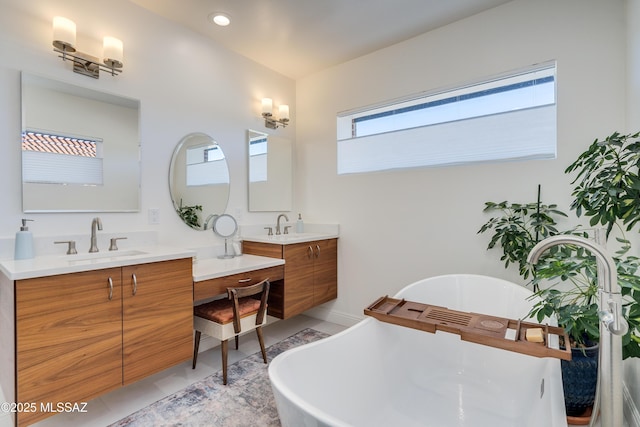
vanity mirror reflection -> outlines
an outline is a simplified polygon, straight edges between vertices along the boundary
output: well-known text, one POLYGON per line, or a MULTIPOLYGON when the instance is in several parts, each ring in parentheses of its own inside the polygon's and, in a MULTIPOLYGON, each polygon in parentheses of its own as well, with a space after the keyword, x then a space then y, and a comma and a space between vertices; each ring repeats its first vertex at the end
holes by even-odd
POLYGON ((292 207, 292 149, 290 140, 250 129, 247 131, 248 147, 248 182, 249 210, 253 212, 264 211, 291 211, 292 207))
POLYGON ((223 259, 232 258, 237 255, 234 250, 230 250, 228 240, 235 235, 238 230, 237 222, 233 216, 226 214, 218 215, 213 222, 213 231, 218 236, 224 238, 225 242, 224 245, 224 254, 218 256, 218 258, 223 259))
POLYGON ((228 202, 230 186, 230 178, 227 162, 222 149, 216 141, 208 135, 203 133, 190 133, 180 140, 174 151, 171 162, 169 173, 169 180, 170 192, 175 211, 185 224, 196 230, 210 230, 215 219, 224 213, 228 202))
POLYGON ((22 93, 22 196, 23 212, 139 212, 140 170, 139 101, 61 82, 23 72, 21 77, 22 93))

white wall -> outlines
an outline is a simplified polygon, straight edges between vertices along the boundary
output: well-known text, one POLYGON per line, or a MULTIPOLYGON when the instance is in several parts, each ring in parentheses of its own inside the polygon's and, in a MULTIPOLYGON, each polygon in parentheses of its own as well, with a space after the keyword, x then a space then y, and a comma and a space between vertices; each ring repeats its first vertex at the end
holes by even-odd
POLYGON ((298 119, 296 168, 301 179, 296 190, 296 199, 301 200, 307 219, 340 223, 339 297, 331 309, 360 316, 364 307, 381 295, 392 294, 405 285, 421 278, 448 273, 482 273, 518 280, 517 274, 506 272, 497 253, 485 251, 489 236, 475 234, 489 216, 482 212, 485 201, 535 201, 537 184, 542 184, 543 203, 556 202, 567 212, 570 201, 570 177, 564 174, 565 167, 595 139, 625 127, 625 38, 623 1, 589 0, 537 1, 518 0, 297 81, 297 107, 298 119), (558 110, 558 158, 554 160, 488 164, 336 176, 336 133, 335 118, 337 112, 415 93, 463 83, 547 60, 557 60, 558 110))
MULTIPOLYGON (((450 273, 471 273, 486 274, 522 282, 515 271, 506 271, 496 251, 486 251, 489 236, 475 234, 489 217, 482 212, 485 201, 534 202, 538 183, 542 185, 543 203, 557 203, 562 210, 569 213, 571 176, 565 175, 564 170, 593 140, 626 129, 626 25, 637 27, 639 0, 632 0, 635 19, 625 20, 625 1, 577 0, 516 0, 505 5, 299 80, 297 84, 297 110, 298 116, 296 169, 300 177, 295 196, 301 202, 307 219, 340 223, 338 300, 325 305, 324 315, 338 319, 361 315, 363 308, 380 296, 394 293, 402 287, 421 278, 450 273), (338 112, 416 93, 459 84, 547 60, 557 60, 558 116, 558 156, 556 160, 489 164, 336 176, 336 134, 335 117, 338 112)), ((632 400, 638 403, 638 360, 627 362, 626 383, 632 392, 632 400)), ((637 63, 633 71, 635 88, 633 120, 638 128, 639 72, 637 63)), ((638 30, 634 29, 636 60, 639 51, 638 30)))
MULTIPOLYGON (((192 132, 206 132, 220 143, 229 161, 231 180, 230 199, 227 212, 237 216, 240 223, 275 222, 275 214, 247 213, 246 128, 265 129, 260 117, 262 97, 269 96, 279 103, 288 101, 292 110, 292 125, 273 133, 293 139, 295 132, 295 85, 294 81, 218 46, 210 40, 151 13, 126 0, 103 2, 79 0, 0 0, 0 50, 3 54, 0 63, 0 168, 2 175, 0 182, 0 237, 13 238, 23 215, 36 220, 29 226, 36 237, 84 233, 89 234, 92 214, 21 214, 20 143, 20 72, 24 71, 73 84, 141 100, 142 184, 140 213, 99 214, 104 226, 104 233, 149 230, 157 231, 160 241, 192 247, 222 243, 211 233, 193 231, 181 222, 173 210, 168 188, 168 170, 173 149, 183 136, 192 132), (124 41, 124 70, 118 78, 105 75, 96 80, 71 72, 52 50, 52 17, 60 14, 76 22, 78 50, 101 56, 103 35, 112 35, 124 41), (159 208, 161 224, 148 224, 148 208, 159 208)), ((89 250, 78 246, 79 251, 89 250)))

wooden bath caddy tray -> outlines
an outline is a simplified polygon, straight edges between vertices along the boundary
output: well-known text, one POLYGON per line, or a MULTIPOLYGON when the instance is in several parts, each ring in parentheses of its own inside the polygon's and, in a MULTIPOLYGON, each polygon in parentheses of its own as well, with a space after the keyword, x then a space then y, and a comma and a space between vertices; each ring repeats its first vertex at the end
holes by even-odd
POLYGON ((569 342, 566 332, 561 328, 486 315, 452 310, 442 307, 392 298, 385 296, 377 300, 364 310, 364 314, 385 322, 429 332, 443 331, 460 335, 462 340, 538 357, 553 357, 566 360, 571 360, 571 351, 569 347, 565 350, 549 348, 549 334, 564 337, 565 342, 569 342), (526 331, 531 328, 542 329, 542 333, 544 342, 531 342, 526 340, 526 331), (512 330, 509 338, 506 337, 510 329, 512 330))

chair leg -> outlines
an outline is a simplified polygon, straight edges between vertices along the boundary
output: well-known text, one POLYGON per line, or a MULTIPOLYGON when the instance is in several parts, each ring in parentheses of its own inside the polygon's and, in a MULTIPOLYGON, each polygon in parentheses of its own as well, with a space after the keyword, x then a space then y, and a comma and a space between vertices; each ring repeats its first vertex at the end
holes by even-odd
POLYGON ((222 361, 223 373, 223 385, 227 385, 227 367, 228 345, 228 340, 225 340, 221 342, 222 361))
POLYGON ((239 335, 236 335, 235 338, 235 349, 238 350, 239 348, 239 335))
POLYGON ((195 369, 196 366, 198 353, 200 340, 201 336, 201 332, 196 330, 194 342, 194 352, 193 356, 192 369, 195 369))
POLYGON ((267 357, 263 338, 262 331, 261 327, 256 327, 256 331, 258 338, 264 363, 266 364, 267 362, 267 357))

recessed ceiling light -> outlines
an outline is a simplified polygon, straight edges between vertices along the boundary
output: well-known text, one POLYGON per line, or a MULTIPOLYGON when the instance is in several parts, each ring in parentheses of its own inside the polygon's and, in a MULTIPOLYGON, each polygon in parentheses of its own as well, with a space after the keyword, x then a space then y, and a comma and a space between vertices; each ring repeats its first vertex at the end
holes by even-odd
POLYGON ((213 13, 209 15, 209 19, 214 23, 220 26, 228 26, 230 23, 230 18, 227 14, 221 13, 213 13))

